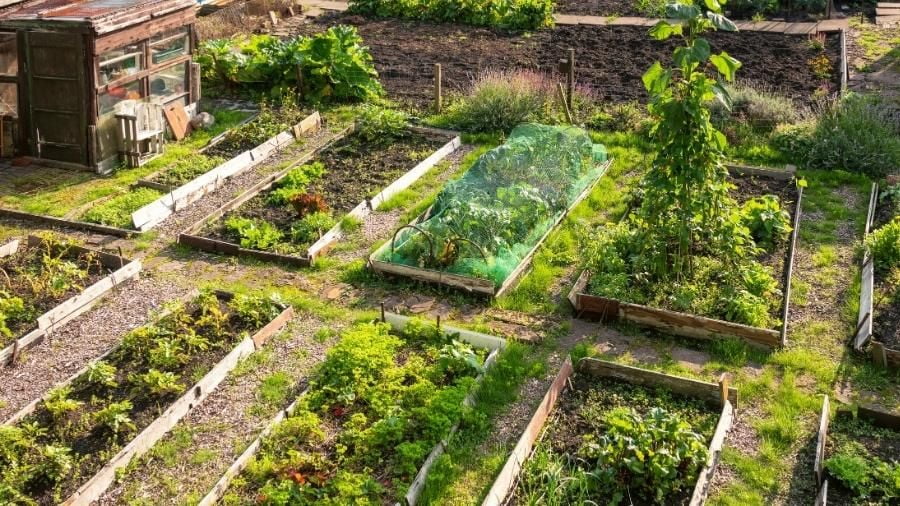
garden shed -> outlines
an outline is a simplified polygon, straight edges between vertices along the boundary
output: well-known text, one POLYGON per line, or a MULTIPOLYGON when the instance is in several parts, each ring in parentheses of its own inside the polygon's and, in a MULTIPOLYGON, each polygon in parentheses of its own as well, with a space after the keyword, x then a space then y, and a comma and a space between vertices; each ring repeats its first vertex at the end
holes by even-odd
POLYGON ((116 105, 125 100, 149 101, 169 106, 180 104, 191 114, 199 97, 199 72, 190 59, 197 41, 194 30, 196 3, 192 0, 0 0, 0 139, 0 156, 27 156, 67 168, 106 172, 117 166, 121 149, 117 134, 116 105))

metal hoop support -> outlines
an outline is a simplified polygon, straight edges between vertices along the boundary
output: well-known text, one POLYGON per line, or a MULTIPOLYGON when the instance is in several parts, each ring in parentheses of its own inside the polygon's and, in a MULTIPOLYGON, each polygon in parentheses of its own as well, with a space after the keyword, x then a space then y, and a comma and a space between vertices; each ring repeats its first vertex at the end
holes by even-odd
POLYGON ((482 247, 470 239, 457 236, 448 240, 448 243, 466 242, 474 246, 481 255, 484 261, 486 262, 488 261, 487 256, 482 247))
POLYGON ((396 230, 392 236, 391 245, 391 258, 393 259, 394 254, 395 250, 395 244, 396 238, 400 231, 406 228, 411 228, 421 233, 425 236, 428 241, 429 245, 429 251, 430 259, 432 262, 435 260, 434 251, 434 241, 432 236, 428 232, 416 225, 404 225, 396 230))

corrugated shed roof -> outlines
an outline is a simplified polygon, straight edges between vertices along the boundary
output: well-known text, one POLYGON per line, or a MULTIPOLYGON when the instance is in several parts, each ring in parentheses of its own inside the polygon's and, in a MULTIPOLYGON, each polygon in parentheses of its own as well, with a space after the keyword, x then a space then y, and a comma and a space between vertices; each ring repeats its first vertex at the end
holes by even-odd
POLYGON ((194 0, 30 0, 26 0, 0 9, 0 20, 51 20, 82 21, 94 27, 98 34, 116 30, 176 11, 197 6, 194 0))

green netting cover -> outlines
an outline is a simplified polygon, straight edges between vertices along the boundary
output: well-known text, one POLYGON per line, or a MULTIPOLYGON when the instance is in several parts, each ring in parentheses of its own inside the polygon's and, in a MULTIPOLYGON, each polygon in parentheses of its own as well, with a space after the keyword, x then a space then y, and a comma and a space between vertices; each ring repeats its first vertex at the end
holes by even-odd
POLYGON ((405 228, 397 236, 392 254, 390 244, 379 253, 379 260, 482 278, 501 284, 561 215, 587 187, 601 175, 607 156, 604 146, 593 144, 587 132, 575 127, 523 124, 514 129, 506 143, 482 155, 463 177, 446 185, 438 195, 427 217, 414 228, 405 228))

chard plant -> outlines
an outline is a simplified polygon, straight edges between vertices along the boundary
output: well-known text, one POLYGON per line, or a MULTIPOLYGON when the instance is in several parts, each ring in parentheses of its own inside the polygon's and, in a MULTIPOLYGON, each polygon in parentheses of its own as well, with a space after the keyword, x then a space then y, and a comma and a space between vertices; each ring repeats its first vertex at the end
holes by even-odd
POLYGON ((648 109, 656 121, 649 134, 659 150, 644 181, 646 193, 636 219, 649 261, 648 266, 654 276, 681 278, 692 271, 694 254, 703 248, 714 251, 728 260, 744 259, 753 247, 748 232, 734 217, 735 202, 728 196, 727 170, 724 165, 725 135, 711 124, 708 103, 715 99, 730 109, 730 97, 723 83, 733 81, 741 63, 726 53, 712 54, 709 42, 700 35, 709 30, 736 31, 736 26, 721 13, 724 1, 704 0, 706 10, 689 2, 668 3, 665 16, 673 21, 660 20, 649 32, 657 41, 679 36, 683 44, 674 50, 672 66, 665 66, 658 61, 643 75, 643 82, 652 99, 648 109))

